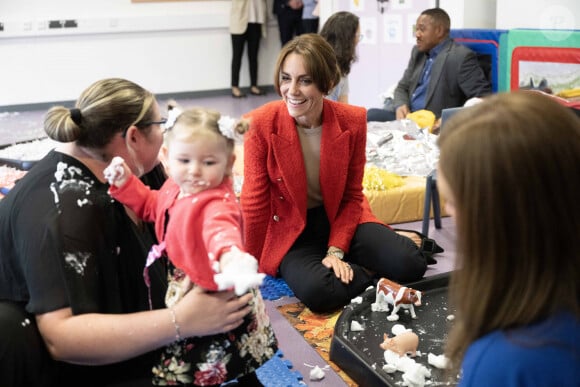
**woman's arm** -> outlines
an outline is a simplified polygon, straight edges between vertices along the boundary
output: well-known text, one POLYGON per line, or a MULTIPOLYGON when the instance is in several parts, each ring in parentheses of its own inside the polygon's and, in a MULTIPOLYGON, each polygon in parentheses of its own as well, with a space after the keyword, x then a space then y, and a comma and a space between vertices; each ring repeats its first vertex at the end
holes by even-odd
POLYGON ((208 293, 200 288, 194 288, 172 309, 164 309, 127 314, 97 314, 93 313, 73 315, 69 307, 36 316, 36 320, 41 334, 53 358, 70 363, 89 365, 101 365, 115 363, 138 356, 173 342, 178 334, 182 337, 203 336, 230 331, 241 324, 245 315, 250 311, 249 303, 252 297, 250 293, 238 298, 233 292, 208 293))
POLYGON ((331 222, 331 226, 328 246, 336 246, 348 252, 351 240, 353 236, 362 213, 362 203, 364 198, 362 190, 362 183, 366 158, 365 154, 366 140, 366 113, 361 108, 351 108, 349 114, 348 129, 352 135, 352 139, 348 153, 348 163, 345 167, 346 180, 339 207, 335 217, 331 222))

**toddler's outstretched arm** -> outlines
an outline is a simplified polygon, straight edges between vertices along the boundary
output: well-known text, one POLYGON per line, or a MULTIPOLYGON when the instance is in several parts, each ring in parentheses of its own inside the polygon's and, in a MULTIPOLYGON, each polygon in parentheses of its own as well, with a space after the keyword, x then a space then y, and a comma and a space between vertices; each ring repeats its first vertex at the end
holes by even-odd
POLYGON ((132 173, 128 166, 121 157, 115 156, 111 161, 109 165, 104 170, 104 176, 110 185, 113 185, 118 188, 122 187, 128 180, 132 173))
POLYGON ((258 268, 257 260, 253 256, 238 249, 234 245, 229 251, 221 255, 220 262, 221 272, 214 275, 214 280, 218 286, 218 290, 224 290, 234 288, 236 295, 240 296, 246 293, 250 289, 261 285, 266 274, 256 272, 258 268))

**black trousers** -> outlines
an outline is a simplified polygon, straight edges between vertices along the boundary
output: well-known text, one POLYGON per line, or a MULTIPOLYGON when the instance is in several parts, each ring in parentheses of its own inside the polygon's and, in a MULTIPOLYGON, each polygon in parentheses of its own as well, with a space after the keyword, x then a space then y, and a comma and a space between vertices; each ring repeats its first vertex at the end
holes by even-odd
POLYGON ((396 120, 396 112, 384 109, 378 108, 371 108, 367 110, 367 122, 375 121, 380 122, 384 122, 396 120))
POLYGON ((318 33, 319 25, 319 18, 314 18, 312 19, 303 19, 302 22, 303 33, 318 33))
POLYGON ((283 46, 292 39, 296 36, 303 34, 302 13, 302 9, 296 10, 289 7, 284 7, 278 11, 277 16, 280 35, 281 45, 283 46))
POLYGON ((375 223, 365 223, 358 226, 351 242, 350 248, 344 259, 349 262, 354 272, 353 280, 346 285, 337 278, 332 269, 326 268, 321 262, 326 255, 330 226, 324 208, 318 207, 308 210, 306 227, 281 262, 279 273, 300 300, 314 312, 329 312, 348 304, 351 299, 359 295, 378 278, 385 277, 400 283, 415 281, 422 278, 427 268, 426 259, 412 240, 398 234, 386 226, 375 223), (373 272, 374 276, 369 275, 364 269, 373 272))
POLYGON ((261 35, 261 31, 262 25, 258 23, 248 23, 246 31, 242 34, 231 34, 232 48, 233 52, 231 66, 231 87, 239 87, 239 76, 244 48, 245 43, 247 42, 248 48, 248 57, 249 67, 251 86, 257 86, 258 74, 258 54, 261 35))

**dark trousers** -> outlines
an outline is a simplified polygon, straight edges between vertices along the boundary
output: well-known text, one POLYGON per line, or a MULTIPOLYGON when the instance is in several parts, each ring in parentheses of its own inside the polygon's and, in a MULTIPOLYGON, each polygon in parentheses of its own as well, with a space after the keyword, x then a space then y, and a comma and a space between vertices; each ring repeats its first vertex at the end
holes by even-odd
POLYGON ((258 72, 258 53, 261 36, 261 24, 257 23, 248 23, 246 31, 242 34, 231 34, 232 47, 233 51, 231 66, 231 86, 239 87, 239 76, 244 48, 245 43, 247 42, 248 48, 248 59, 250 76, 251 86, 257 86, 258 72))
POLYGON ((370 108, 367 112, 367 122, 375 121, 382 122, 391 121, 396 120, 396 112, 389 110, 377 108, 370 108))
POLYGON ((281 45, 283 46, 292 39, 296 36, 303 34, 302 15, 302 9, 296 10, 289 7, 284 7, 278 11, 277 16, 280 35, 281 45))
POLYGON ((304 19, 302 20, 303 26, 303 33, 318 33, 319 25, 319 18, 315 18, 311 19, 304 19))
POLYGON ((318 207, 308 210, 306 227, 281 262, 279 273, 300 300, 314 312, 327 312, 335 310, 349 303, 351 299, 359 295, 378 278, 385 277, 400 283, 415 281, 422 278, 427 268, 426 260, 413 241, 396 233, 388 227, 377 223, 365 223, 358 226, 351 242, 350 248, 344 259, 349 262, 354 272, 353 281, 346 285, 338 279, 332 270, 325 267, 321 262, 326 255, 330 226, 324 208, 318 207), (367 271, 373 272, 372 277, 367 271))

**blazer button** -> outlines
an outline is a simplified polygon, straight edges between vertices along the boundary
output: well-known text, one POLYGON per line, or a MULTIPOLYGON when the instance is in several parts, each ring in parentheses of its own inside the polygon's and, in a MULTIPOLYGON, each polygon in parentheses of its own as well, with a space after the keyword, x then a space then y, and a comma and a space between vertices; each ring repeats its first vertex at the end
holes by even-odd
POLYGON ((279 222, 279 216, 278 215, 274 215, 273 218, 273 219, 275 222, 279 222))
POLYGON ((280 182, 282 181, 282 178, 277 178, 277 181, 280 182))
POLYGON ((280 200, 284 200, 284 197, 283 196, 279 196, 279 197, 280 200))

